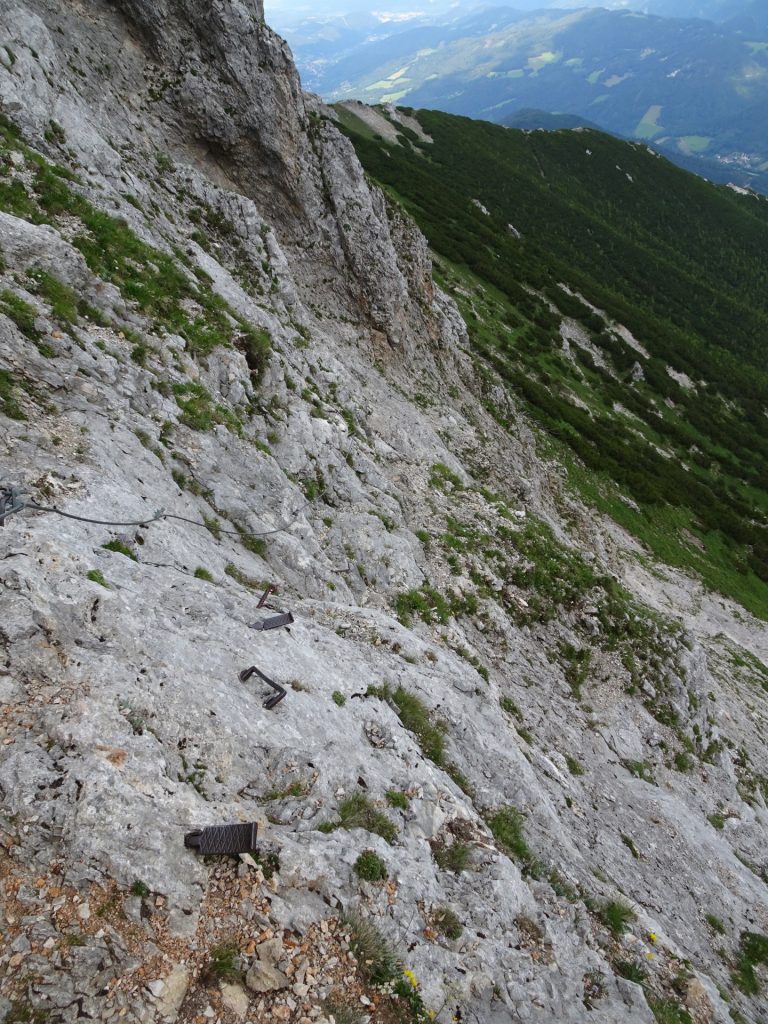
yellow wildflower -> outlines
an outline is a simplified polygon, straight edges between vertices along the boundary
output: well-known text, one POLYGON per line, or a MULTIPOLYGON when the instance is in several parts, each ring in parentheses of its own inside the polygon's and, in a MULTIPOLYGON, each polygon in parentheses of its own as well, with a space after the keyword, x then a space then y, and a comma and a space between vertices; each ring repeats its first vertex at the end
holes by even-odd
POLYGON ((413 988, 418 987, 418 982, 413 972, 409 970, 404 970, 403 973, 404 977, 406 978, 413 988))
POLYGON ((646 955, 649 960, 653 960, 654 958, 654 954, 651 952, 647 952, 646 955))
POLYGON ((654 943, 657 941, 657 937, 655 933, 654 932, 650 932, 649 934, 648 932, 648 938, 650 942, 654 943))

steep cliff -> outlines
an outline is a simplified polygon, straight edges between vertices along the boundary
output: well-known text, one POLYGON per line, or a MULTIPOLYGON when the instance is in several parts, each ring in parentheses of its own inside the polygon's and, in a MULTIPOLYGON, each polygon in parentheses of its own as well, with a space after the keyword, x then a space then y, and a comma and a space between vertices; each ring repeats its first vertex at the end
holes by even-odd
POLYGON ((492 380, 475 374, 459 312, 432 283, 428 246, 408 218, 367 182, 351 148, 318 101, 303 95, 286 46, 265 26, 260 3, 0 0, 0 486, 16 485, 29 507, 9 515, 1 532, 0 919, 7 941, 0 955, 0 1012, 8 1020, 361 1020, 594 1021, 760 1021, 766 940, 767 628, 704 591, 692 580, 649 565, 629 539, 564 494, 557 468, 536 454, 536 437, 522 419, 506 434, 485 411, 483 398, 510 402, 492 380), (184 834, 198 826, 259 821, 259 859, 204 858, 184 847, 184 834), (254 631, 265 584, 296 619, 288 630, 254 631), (238 675, 252 664, 287 688, 287 697, 270 711, 261 686, 238 675))

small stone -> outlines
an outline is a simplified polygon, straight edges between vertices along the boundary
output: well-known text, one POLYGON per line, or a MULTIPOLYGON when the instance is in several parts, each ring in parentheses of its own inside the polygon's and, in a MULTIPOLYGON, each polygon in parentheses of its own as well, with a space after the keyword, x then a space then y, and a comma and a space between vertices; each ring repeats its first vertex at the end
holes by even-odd
POLYGON ((222 1001, 225 1007, 232 1011, 235 1015, 241 1018, 245 1018, 248 1013, 249 1005, 250 1001, 247 994, 240 985, 225 982, 221 982, 220 986, 222 1001))
POLYGON ((90 908, 88 903, 84 903, 78 907, 77 914, 78 918, 83 921, 88 921, 91 915, 90 912, 90 908))
POLYGON ((147 987, 154 998, 160 998, 164 993, 166 989, 165 983, 161 978, 148 983, 147 987))
POLYGON ((291 1011, 288 1006, 273 1007, 272 1014, 273 1018, 283 1021, 289 1020, 291 1015, 291 1011))
POLYGON ((246 986, 255 992, 262 993, 273 991, 288 987, 289 979, 274 967, 261 961, 256 961, 249 970, 245 979, 246 986))
POLYGON ((256 954, 260 961, 274 967, 283 954, 283 946, 282 941, 278 938, 274 938, 261 943, 256 948, 256 954))

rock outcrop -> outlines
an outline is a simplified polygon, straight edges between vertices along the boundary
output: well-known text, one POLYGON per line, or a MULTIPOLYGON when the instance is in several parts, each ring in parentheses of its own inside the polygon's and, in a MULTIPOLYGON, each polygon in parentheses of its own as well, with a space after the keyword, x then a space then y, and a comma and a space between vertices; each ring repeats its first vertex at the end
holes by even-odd
POLYGON ((564 494, 557 468, 541 459, 523 418, 507 433, 487 414, 483 399, 512 402, 492 380, 475 377, 464 326, 451 300, 433 285, 427 245, 411 221, 370 184, 322 103, 302 94, 287 46, 265 25, 260 3, 189 0, 0 0, 0 485, 17 485, 26 501, 82 519, 27 508, 9 516, 0 534, 0 925, 0 1019, 321 1021, 353 1010, 371 1022, 391 1020, 393 984, 408 1020, 563 1021, 641 1022, 763 1020, 765 970, 748 937, 767 933, 768 629, 687 579, 639 559, 631 541, 564 494), (261 846, 254 856, 206 860, 184 846, 184 833, 199 826, 258 820, 261 846), (289 629, 254 631, 265 584, 277 586, 270 603, 294 613, 289 629), (288 692, 271 711, 259 685, 238 675, 253 663, 288 692))

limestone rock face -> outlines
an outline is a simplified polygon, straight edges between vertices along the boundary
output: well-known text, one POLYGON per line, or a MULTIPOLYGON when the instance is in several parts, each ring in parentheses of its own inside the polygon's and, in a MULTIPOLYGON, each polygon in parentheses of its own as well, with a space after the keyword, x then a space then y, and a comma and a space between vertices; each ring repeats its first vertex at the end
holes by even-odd
POLYGON ((13 484, 33 506, 9 516, 0 539, 0 1017, 142 1021, 211 1019, 321 1021, 334 1001, 350 999, 377 1024, 381 1000, 360 935, 365 924, 400 957, 437 1020, 646 1023, 668 1002, 686 1006, 697 1024, 730 1020, 722 992, 750 1023, 765 1011, 733 983, 743 932, 766 934, 767 628, 683 575, 648 565, 629 538, 564 493, 560 470, 536 455, 536 438, 499 380, 475 376, 465 326, 453 301, 433 284, 428 247, 411 220, 370 184, 321 102, 303 94, 286 45, 265 25, 260 3, 189 0, 0 0, 0 430, 0 487, 13 484), (183 844, 185 833, 209 825, 257 822, 259 848, 246 858, 204 858, 183 844), (286 698, 269 710, 270 686, 240 673, 252 665, 285 688, 286 698), (284 609, 295 616, 287 630, 251 628, 284 609), (367 879, 358 858, 375 853, 387 879, 367 879), (489 399, 515 426, 504 432, 485 410, 489 399), (627 904, 624 929, 609 926, 614 903, 627 904))

